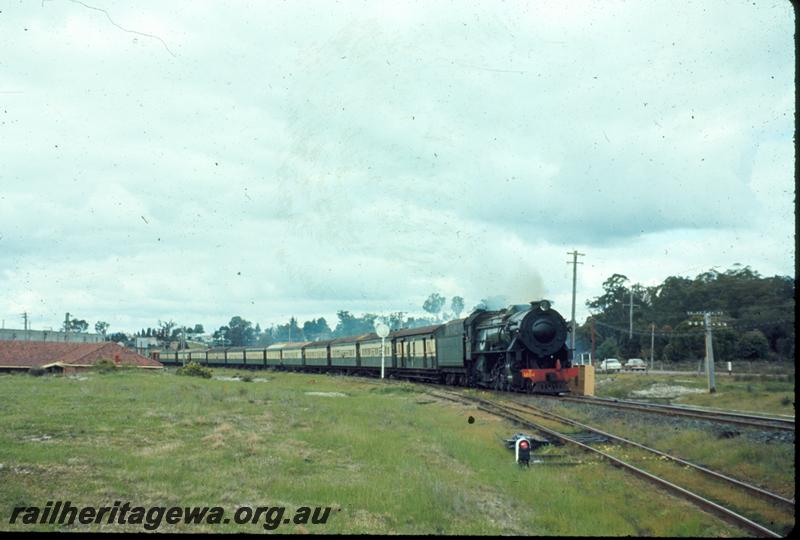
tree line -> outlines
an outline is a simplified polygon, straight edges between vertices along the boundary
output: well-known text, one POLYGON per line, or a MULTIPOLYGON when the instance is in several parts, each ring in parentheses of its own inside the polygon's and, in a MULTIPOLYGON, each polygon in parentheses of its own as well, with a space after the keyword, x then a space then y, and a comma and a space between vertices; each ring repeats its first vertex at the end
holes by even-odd
MULTIPOLYGON (((260 324, 249 321, 240 316, 233 316, 227 325, 223 325, 212 333, 213 343, 218 346, 268 346, 273 343, 284 342, 319 341, 372 333, 378 321, 383 322, 392 330, 423 327, 440 323, 444 320, 460 316, 464 309, 464 299, 460 296, 453 296, 448 304, 447 299, 439 293, 431 293, 423 303, 422 309, 430 315, 426 317, 411 316, 404 312, 394 312, 387 315, 368 313, 357 315, 347 310, 337 310, 337 319, 332 329, 325 317, 311 319, 301 323, 293 316, 286 323, 275 325, 262 329, 260 324)), ((169 333, 162 330, 153 329, 153 336, 161 338, 169 333)))
POLYGON ((586 351, 591 348, 592 326, 595 334, 596 358, 601 359, 616 357, 650 357, 651 333, 654 334, 653 349, 655 359, 671 362, 705 358, 705 334, 703 326, 698 324, 702 318, 689 313, 720 312, 714 317, 713 336, 714 355, 716 360, 754 359, 785 360, 793 359, 795 350, 794 313, 795 284, 793 277, 783 276, 764 277, 747 266, 734 265, 731 269, 722 272, 712 269, 693 278, 670 276, 659 285, 651 286, 629 283, 627 276, 615 273, 603 283, 603 294, 585 302, 593 314, 576 331, 576 349, 586 351), (633 332, 630 336, 630 305, 633 301, 633 332))

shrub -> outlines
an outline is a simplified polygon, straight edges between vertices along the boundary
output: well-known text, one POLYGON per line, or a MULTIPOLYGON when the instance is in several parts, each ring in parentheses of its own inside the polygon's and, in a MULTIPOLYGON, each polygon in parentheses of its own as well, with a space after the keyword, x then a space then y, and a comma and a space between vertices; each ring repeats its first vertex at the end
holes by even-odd
POLYGON ((45 369, 40 367, 34 366, 35 367, 30 367, 28 370, 28 374, 32 376, 41 376, 45 375, 46 371, 45 369))
POLYGON ((737 350, 739 357, 747 359, 761 359, 766 358, 769 348, 769 342, 763 333, 759 330, 754 330, 743 333, 737 344, 737 350))
POLYGON ((200 365, 199 363, 193 361, 188 364, 184 366, 177 369, 176 374, 179 375, 191 376, 205 378, 211 378, 212 374, 211 370, 200 365))
POLYGON ((246 374, 241 377, 241 381, 246 382, 252 382, 253 380, 253 379, 252 375, 246 374))
POLYGON ((110 373, 115 371, 116 367, 115 363, 111 360, 107 359, 101 359, 94 364, 92 369, 97 372, 102 373, 110 373))

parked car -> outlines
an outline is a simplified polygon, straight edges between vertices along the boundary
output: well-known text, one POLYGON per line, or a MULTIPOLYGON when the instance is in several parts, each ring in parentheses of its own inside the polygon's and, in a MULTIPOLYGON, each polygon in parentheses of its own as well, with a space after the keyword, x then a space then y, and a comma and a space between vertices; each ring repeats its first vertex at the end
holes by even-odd
POLYGON ((645 361, 639 358, 632 358, 627 361, 625 365, 625 369, 631 371, 646 371, 647 367, 645 361))
POLYGON ((600 370, 604 372, 619 372, 622 368, 622 364, 616 359, 611 358, 604 360, 600 363, 600 370))

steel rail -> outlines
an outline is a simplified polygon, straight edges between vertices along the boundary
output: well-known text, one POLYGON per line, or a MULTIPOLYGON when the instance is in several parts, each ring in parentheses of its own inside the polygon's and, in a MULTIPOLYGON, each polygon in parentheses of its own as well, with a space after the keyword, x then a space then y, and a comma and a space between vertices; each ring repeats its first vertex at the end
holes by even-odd
POLYGON ((694 406, 679 404, 672 404, 656 403, 626 399, 614 398, 607 398, 595 396, 571 396, 591 401, 620 403, 634 405, 648 406, 656 408, 663 408, 667 410, 677 410, 693 412, 738 418, 760 420, 793 424, 795 423, 795 417, 791 415, 775 416, 759 413, 745 411, 727 410, 708 407, 694 406))
POLYGON ((577 427, 581 429, 602 435, 608 438, 646 451, 660 456, 672 461, 691 468, 722 481, 730 483, 755 495, 773 502, 777 502, 790 507, 794 511, 795 501, 748 483, 696 464, 645 445, 604 431, 549 411, 545 411, 532 405, 513 400, 514 404, 522 409, 522 412, 528 412, 523 409, 530 409, 533 414, 547 418, 553 418, 563 423, 577 427))
MULTIPOLYGON (((559 396, 555 399, 578 403, 605 406, 620 409, 688 417, 710 421, 728 423, 746 426, 788 431, 795 431, 795 421, 787 419, 753 416, 736 413, 697 410, 658 404, 630 401, 623 401, 606 398, 596 398, 572 396, 559 396)), ((543 395, 541 397, 551 397, 543 395)))
POLYGON ((428 392, 432 395, 458 402, 475 404, 477 408, 484 411, 546 434, 563 442, 574 445, 588 452, 596 454, 609 461, 612 465, 623 469, 639 477, 657 485, 691 502, 697 506, 716 515, 734 525, 749 531, 758 536, 776 538, 781 538, 781 535, 731 510, 708 499, 602 451, 592 447, 568 436, 521 417, 501 405, 480 398, 451 393, 456 398, 448 397, 438 393, 428 392))

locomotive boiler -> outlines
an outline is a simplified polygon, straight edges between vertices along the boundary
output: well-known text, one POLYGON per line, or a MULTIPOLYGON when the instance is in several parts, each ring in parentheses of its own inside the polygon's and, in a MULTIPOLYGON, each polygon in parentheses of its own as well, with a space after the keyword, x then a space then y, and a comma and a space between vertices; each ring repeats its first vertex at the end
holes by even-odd
POLYGON ((572 368, 570 351, 567 345, 568 325, 562 316, 545 299, 523 305, 514 305, 499 311, 476 310, 464 322, 466 355, 469 365, 469 386, 477 386, 501 390, 517 390, 541 393, 559 393, 567 390, 567 380, 577 376, 577 368, 572 368))

